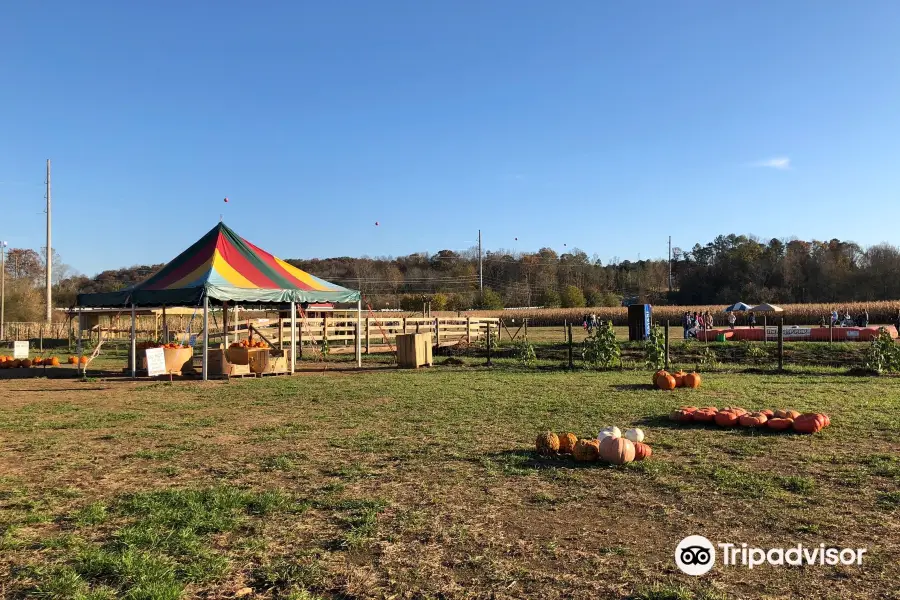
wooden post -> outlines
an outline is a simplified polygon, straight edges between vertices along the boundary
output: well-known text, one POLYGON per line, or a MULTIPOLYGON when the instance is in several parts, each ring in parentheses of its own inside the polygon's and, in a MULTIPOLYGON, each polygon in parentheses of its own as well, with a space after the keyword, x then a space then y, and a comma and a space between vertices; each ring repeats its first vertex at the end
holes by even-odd
MULTIPOLYGON (((131 368, 131 375, 132 379, 136 379, 136 313, 135 306, 132 299, 131 312, 131 323, 130 346, 131 368)), ((206 373, 205 352, 204 354, 204 379, 206 379, 205 375, 206 373)), ((98 327, 98 338, 99 336, 99 325, 98 327)))
POLYGON ((227 301, 222 301, 222 329, 223 335, 222 339, 223 347, 227 349, 229 345, 228 326, 228 305, 227 301))
MULTIPOLYGON (((297 334, 296 319, 297 315, 296 304, 293 300, 290 304, 290 327, 291 331, 290 340, 290 370, 292 375, 296 371, 297 349, 297 334)), ((279 321, 281 322, 280 316, 279 321)))
POLYGON ((767 344, 768 340, 767 329, 767 317, 764 313, 764 344, 767 344))
POLYGON ((568 332, 567 330, 568 338, 568 367, 570 370, 574 369, 573 354, 574 349, 573 348, 574 344, 573 339, 573 335, 572 324, 568 322, 568 332))
POLYGON ((829 317, 830 321, 829 330, 829 344, 833 344, 833 336, 834 320, 829 317))
POLYGON ((528 319, 526 318, 524 318, 524 337, 527 341, 528 327, 528 319))
POLYGON ((327 344, 327 317, 323 312, 322 321, 322 343, 323 349, 327 344))
POLYGON ((83 322, 81 309, 78 309, 77 313, 78 323, 78 327, 77 348, 76 353, 79 360, 77 369, 80 376, 83 368, 80 359, 83 349, 83 322))
POLYGON ((39 325, 39 350, 42 355, 43 353, 43 325, 39 325))
POLYGON ((564 320, 563 332, 564 334, 564 341, 568 341, 568 321, 564 320))
POLYGON ((466 319, 466 337, 467 345, 471 345, 471 318, 467 316, 466 319))
POLYGON ((778 369, 783 371, 783 349, 784 351, 783 342, 784 342, 783 335, 783 318, 781 318, 778 325, 778 369))
POLYGON ((279 349, 284 350, 284 334, 283 336, 284 322, 281 311, 279 312, 278 323, 278 335, 279 349))
POLYGON ((403 317, 402 320, 402 324, 403 334, 406 334, 407 332, 407 321, 406 317, 403 317))
POLYGON ((209 296, 204 292, 203 303, 203 320, 202 324, 203 328, 202 349, 202 380, 204 381, 208 380, 209 370, 208 372, 209 344, 209 296))
POLYGON ((162 325, 163 343, 169 343, 166 311, 166 307, 163 303, 162 310, 162 325))
MULTIPOLYGON (((362 363, 361 340, 362 331, 361 330, 361 311, 362 303, 361 298, 358 301, 357 311, 356 326, 355 325, 356 333, 355 348, 357 367, 361 369, 362 363)), ((367 329, 368 327, 368 316, 367 318, 367 329)), ((367 346, 368 344, 368 334, 367 336, 367 346)))
POLYGON ((439 321, 436 317, 434 320, 435 339, 436 339, 435 345, 438 346, 440 345, 440 332, 439 321))
POLYGON ((365 353, 370 355, 370 320, 371 320, 368 316, 365 321, 365 353))
POLYGON ((670 323, 667 319, 664 334, 665 356, 665 370, 669 370, 669 361, 670 363, 669 354, 669 327, 670 323))

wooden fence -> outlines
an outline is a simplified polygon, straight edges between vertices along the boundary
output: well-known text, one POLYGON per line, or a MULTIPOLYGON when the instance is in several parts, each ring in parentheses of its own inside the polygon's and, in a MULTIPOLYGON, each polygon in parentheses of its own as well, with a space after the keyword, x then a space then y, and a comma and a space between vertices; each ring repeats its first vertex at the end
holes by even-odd
MULTIPOLYGON (((364 353, 389 352, 396 346, 396 335, 406 333, 427 333, 432 335, 432 343, 436 346, 449 346, 478 343, 485 339, 489 326, 499 335, 500 319, 481 317, 398 317, 379 316, 360 319, 361 348, 364 353)), ((328 346, 329 353, 351 353, 355 351, 357 328, 357 317, 326 317, 317 318, 297 318, 297 331, 298 353, 305 348, 328 346)), ((210 345, 260 336, 271 344, 285 348, 289 347, 291 318, 264 318, 242 319, 236 323, 229 322, 227 332, 223 331, 221 320, 210 318, 210 345)), ((67 339, 72 344, 77 342, 77 319, 48 325, 37 323, 6 323, 6 336, 8 340, 67 339)), ((121 342, 130 339, 130 315, 103 319, 96 325, 83 331, 83 340, 89 344, 99 342, 121 342)), ((166 317, 170 340, 187 343, 192 335, 202 340, 202 319, 187 320, 182 316, 166 317)), ((161 317, 139 316, 136 320, 136 336, 138 340, 161 339, 163 330, 161 317)))

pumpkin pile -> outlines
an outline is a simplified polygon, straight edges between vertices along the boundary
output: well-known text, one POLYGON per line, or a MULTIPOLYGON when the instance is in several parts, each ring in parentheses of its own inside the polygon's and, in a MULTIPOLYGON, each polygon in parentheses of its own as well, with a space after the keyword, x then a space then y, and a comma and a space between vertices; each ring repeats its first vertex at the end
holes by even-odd
POLYGON ((664 370, 660 370, 653 374, 652 382, 655 388, 666 390, 671 390, 682 387, 691 388, 699 388, 701 384, 701 377, 697 372, 687 373, 681 370, 674 373, 670 373, 664 370))
POLYGON ((263 341, 250 342, 248 339, 243 339, 238 342, 234 342, 229 345, 229 348, 237 349, 238 348, 268 348, 268 344, 263 341))
POLYGON ((620 429, 614 425, 602 429, 596 439, 579 439, 574 433, 568 432, 558 434, 548 431, 537 436, 536 443, 537 452, 542 456, 555 457, 570 455, 576 462, 604 462, 616 465, 620 465, 649 458, 652 454, 652 450, 648 444, 644 443, 644 432, 638 428, 628 429, 623 436, 620 429))
POLYGON ((33 359, 15 359, 9 356, 0 356, 0 369, 22 368, 26 368, 44 366, 59 366, 60 363, 58 357, 37 357, 33 359))
POLYGON ((795 410, 778 409, 774 411, 767 409, 752 412, 739 407, 727 407, 720 410, 716 407, 709 407, 699 408, 692 406, 685 406, 670 412, 670 420, 679 423, 713 423, 721 427, 734 427, 761 428, 779 431, 791 429, 799 433, 816 433, 830 425, 830 417, 823 413, 801 413, 795 410))

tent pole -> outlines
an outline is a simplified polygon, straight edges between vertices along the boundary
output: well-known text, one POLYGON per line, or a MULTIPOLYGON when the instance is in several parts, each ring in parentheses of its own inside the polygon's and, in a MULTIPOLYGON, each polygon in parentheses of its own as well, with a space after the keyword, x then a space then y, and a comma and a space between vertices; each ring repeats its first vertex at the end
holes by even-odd
POLYGON ((290 368, 292 375, 296 370, 296 331, 297 327, 296 316, 296 303, 292 301, 290 305, 291 316, 290 325, 291 330, 290 335, 290 368))
POLYGON ((228 329, 228 303, 223 301, 222 317, 223 321, 222 323, 223 337, 224 348, 228 348, 229 344, 228 329))
POLYGON ((209 300, 208 295, 204 294, 203 303, 203 339, 202 362, 202 380, 208 380, 208 347, 209 343, 208 328, 209 300))
POLYGON ((358 301, 357 326, 356 327, 356 356, 357 364, 358 368, 362 366, 361 361, 361 297, 358 301))
POLYGON ((83 327, 82 310, 79 308, 77 312, 78 323, 77 354, 79 360, 77 369, 80 375, 82 370, 82 366, 80 360, 81 355, 82 357, 83 345, 83 327))
POLYGON ((131 367, 131 375, 132 379, 136 379, 136 313, 135 306, 132 302, 131 311, 131 322, 130 345, 131 367))

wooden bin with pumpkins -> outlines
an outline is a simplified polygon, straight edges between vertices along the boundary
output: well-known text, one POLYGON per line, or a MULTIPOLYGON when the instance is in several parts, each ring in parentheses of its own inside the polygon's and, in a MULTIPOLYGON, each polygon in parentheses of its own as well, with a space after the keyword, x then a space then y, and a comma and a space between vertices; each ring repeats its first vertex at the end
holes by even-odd
POLYGON ((257 374, 276 373, 285 373, 289 372, 287 350, 281 350, 273 348, 263 341, 253 341, 246 339, 232 343, 224 353, 225 362, 234 365, 247 365, 251 373, 257 374))
MULTIPOLYGON (((166 371, 167 374, 176 375, 181 375, 194 372, 193 359, 193 348, 190 346, 176 343, 160 344, 153 342, 141 342, 136 345, 136 353, 140 366, 140 370, 147 371, 146 349, 162 348, 164 352, 166 371)), ((129 371, 131 367, 131 358, 129 355, 128 365, 129 371)))

